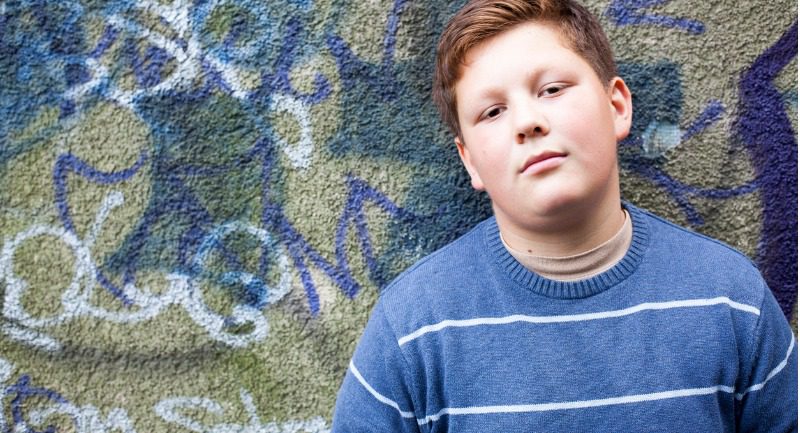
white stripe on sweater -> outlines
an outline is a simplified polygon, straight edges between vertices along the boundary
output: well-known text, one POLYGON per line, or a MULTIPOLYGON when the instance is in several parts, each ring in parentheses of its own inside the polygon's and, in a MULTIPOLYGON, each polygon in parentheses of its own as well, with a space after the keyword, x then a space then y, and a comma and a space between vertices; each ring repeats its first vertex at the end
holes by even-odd
POLYGON ((351 360, 349 368, 352 373, 365 389, 376 398, 380 402, 392 407, 398 411, 403 418, 416 418, 413 412, 402 411, 396 402, 384 396, 375 390, 363 377, 355 366, 352 360, 351 360))
POLYGON ((762 389, 769 380, 770 380, 787 366, 788 361, 795 346, 795 338, 793 333, 792 338, 788 349, 785 357, 781 363, 780 363, 769 373, 764 381, 758 384, 749 387, 741 393, 737 393, 735 396, 738 400, 742 400, 744 398, 745 394, 762 389))
POLYGON ((568 315, 542 316, 514 315, 502 317, 488 317, 458 320, 445 320, 436 324, 424 326, 409 334, 402 337, 398 340, 398 345, 401 346, 428 333, 437 332, 449 327, 468 327, 490 325, 502 325, 519 322, 539 324, 573 322, 596 320, 622 317, 645 311, 681 308, 706 307, 723 304, 727 305, 731 308, 760 316, 760 310, 755 307, 733 301, 726 297, 718 297, 709 299, 699 299, 662 302, 652 302, 644 303, 623 309, 591 313, 568 315))
POLYGON ((660 392, 599 399, 566 402, 517 405, 484 406, 455 408, 445 408, 434 414, 421 419, 417 419, 418 424, 423 425, 437 420, 444 415, 495 414, 504 413, 537 412, 576 409, 635 403, 675 398, 699 396, 715 394, 719 392, 734 393, 734 388, 722 385, 700 388, 682 389, 660 392))
MULTIPOLYGON (((421 419, 416 419, 418 424, 422 425, 436 421, 445 415, 495 414, 506 413, 539 412, 562 410, 577 409, 654 401, 676 398, 681 398, 710 395, 721 392, 732 394, 736 391, 733 387, 724 385, 711 386, 713 387, 680 389, 660 392, 596 399, 565 402, 513 405, 478 406, 455 408, 445 408, 434 414, 421 419)), ((364 379, 351 360, 349 369, 366 390, 379 401, 395 409, 403 418, 416 418, 413 412, 401 410, 397 403, 379 393, 364 379)), ((795 346, 795 338, 793 334, 785 357, 767 376, 763 382, 748 388, 743 392, 734 394, 736 399, 742 400, 745 394, 762 389, 765 385, 788 365, 788 361, 795 346)))
MULTIPOLYGON (((732 394, 736 391, 732 386, 718 385, 714 387, 682 389, 652 393, 599 399, 565 402, 522 405, 481 406, 457 408, 444 408, 435 414, 416 420, 420 426, 437 420, 444 415, 493 414, 505 413, 538 412, 586 408, 653 401, 675 398, 680 398, 709 395, 721 392, 732 394)), ((745 394, 762 389, 767 383, 785 368, 795 346, 795 339, 793 335, 785 357, 768 375, 764 382, 751 386, 741 393, 734 394, 736 399, 742 400, 745 394)))

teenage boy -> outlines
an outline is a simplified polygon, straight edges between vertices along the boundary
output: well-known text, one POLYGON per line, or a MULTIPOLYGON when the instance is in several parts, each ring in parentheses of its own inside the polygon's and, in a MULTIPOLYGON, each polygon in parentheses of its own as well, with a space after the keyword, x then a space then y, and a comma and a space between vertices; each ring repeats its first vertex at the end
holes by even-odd
POLYGON ((464 236, 412 266, 383 291, 356 350, 337 399, 333 432, 755 432, 797 431, 797 352, 793 333, 765 282, 747 257, 716 241, 685 230, 620 200, 616 146, 630 131, 632 109, 630 90, 616 72, 611 49, 599 23, 585 8, 571 0, 482 0, 469 2, 449 23, 439 41, 433 97, 455 137, 455 143, 475 189, 488 191, 495 214, 464 236))

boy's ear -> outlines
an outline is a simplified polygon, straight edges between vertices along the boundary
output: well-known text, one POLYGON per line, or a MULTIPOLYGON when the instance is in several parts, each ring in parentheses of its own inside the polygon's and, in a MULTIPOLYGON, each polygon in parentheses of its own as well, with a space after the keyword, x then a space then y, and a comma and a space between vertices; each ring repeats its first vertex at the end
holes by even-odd
POLYGON ((611 107, 614 115, 615 131, 616 138, 618 142, 622 140, 628 136, 631 127, 633 110, 631 93, 629 89, 622 78, 618 77, 614 77, 611 81, 609 85, 611 107))
POLYGON ((484 185, 475 167, 472 162, 470 153, 459 136, 455 136, 454 141, 458 149, 459 156, 471 179, 471 184, 473 188, 479 191, 485 190, 484 185))

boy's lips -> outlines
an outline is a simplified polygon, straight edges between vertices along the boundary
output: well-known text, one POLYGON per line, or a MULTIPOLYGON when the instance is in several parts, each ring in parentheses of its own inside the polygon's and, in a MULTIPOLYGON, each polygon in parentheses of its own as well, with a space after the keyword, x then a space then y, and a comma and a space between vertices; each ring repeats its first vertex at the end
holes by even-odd
POLYGON ((562 152, 548 151, 543 152, 532 156, 527 159, 521 169, 519 173, 534 175, 558 166, 568 154, 562 152))

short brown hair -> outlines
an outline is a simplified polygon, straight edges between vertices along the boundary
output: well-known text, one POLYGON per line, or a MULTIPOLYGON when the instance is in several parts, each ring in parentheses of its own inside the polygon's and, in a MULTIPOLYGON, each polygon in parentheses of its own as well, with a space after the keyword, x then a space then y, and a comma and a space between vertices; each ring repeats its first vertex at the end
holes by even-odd
POLYGON ((458 119, 455 86, 460 78, 466 55, 469 50, 484 41, 512 28, 517 25, 533 21, 551 24, 560 31, 563 40, 569 47, 590 64, 594 71, 602 81, 608 83, 617 73, 612 51, 607 38, 598 20, 584 7, 573 0, 471 0, 452 17, 440 38, 437 50, 432 94, 434 102, 438 108, 445 123, 455 135, 460 136, 460 127, 458 119))

